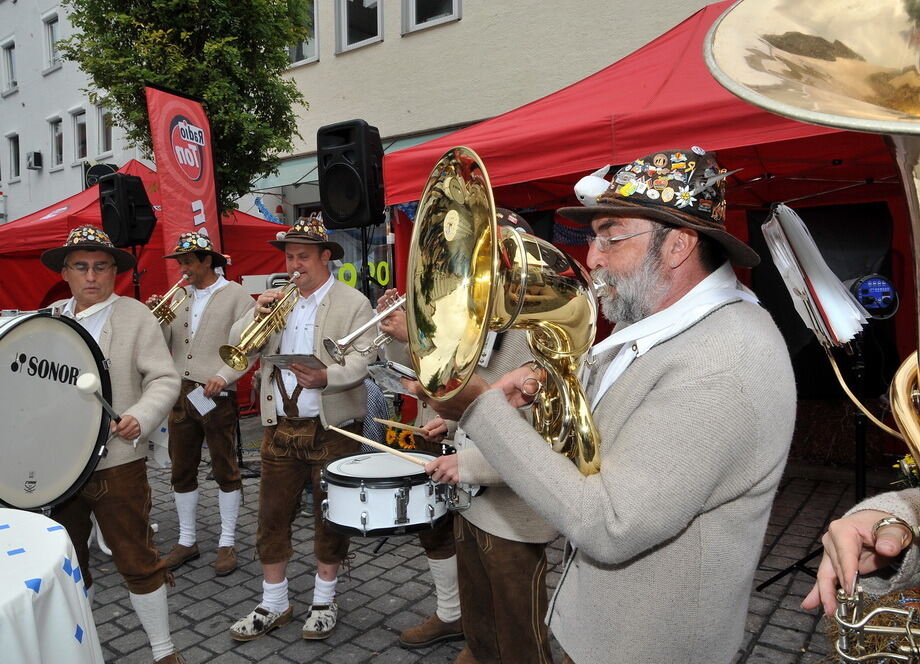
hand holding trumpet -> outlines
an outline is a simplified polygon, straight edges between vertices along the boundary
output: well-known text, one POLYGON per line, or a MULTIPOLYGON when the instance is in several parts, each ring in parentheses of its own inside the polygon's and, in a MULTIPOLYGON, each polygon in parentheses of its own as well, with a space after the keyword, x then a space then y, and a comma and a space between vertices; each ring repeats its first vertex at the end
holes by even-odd
MULTIPOLYGON (((408 339, 408 334, 406 320, 406 315, 403 309, 399 308, 392 311, 385 317, 378 322, 380 331, 401 342, 405 343, 408 339)), ((385 312, 400 297, 396 289, 388 289, 378 298, 377 305, 377 312, 385 312)))
POLYGON ((848 595, 853 593, 857 574, 868 574, 888 566, 912 543, 913 533, 904 521, 892 519, 890 514, 876 510, 861 510, 831 522, 822 540, 824 551, 818 570, 815 584, 800 606, 805 609, 813 609, 823 605, 826 616, 834 615, 837 605, 836 590, 839 584, 848 595), (888 522, 888 525, 875 526, 888 522))

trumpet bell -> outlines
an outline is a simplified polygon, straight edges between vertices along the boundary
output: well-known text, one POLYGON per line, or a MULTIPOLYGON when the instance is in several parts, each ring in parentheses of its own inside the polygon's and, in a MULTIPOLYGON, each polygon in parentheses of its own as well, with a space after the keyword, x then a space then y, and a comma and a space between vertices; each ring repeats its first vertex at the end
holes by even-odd
POLYGON ((249 362, 245 354, 238 348, 228 344, 224 344, 219 349, 219 356, 224 363, 235 370, 240 371, 247 369, 249 362))

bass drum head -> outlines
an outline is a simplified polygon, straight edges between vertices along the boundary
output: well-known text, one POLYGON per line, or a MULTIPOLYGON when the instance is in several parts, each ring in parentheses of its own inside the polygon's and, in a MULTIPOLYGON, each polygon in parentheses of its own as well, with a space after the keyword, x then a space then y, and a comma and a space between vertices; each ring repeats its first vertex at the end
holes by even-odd
POLYGON ((111 403, 111 387, 108 372, 104 367, 102 353, 93 339, 77 322, 45 312, 0 317, 0 417, 5 429, 0 444, 0 504, 19 509, 45 511, 72 496, 86 481, 97 465, 108 436, 109 418, 96 397, 81 392, 76 388, 77 377, 84 373, 92 373, 100 379, 102 396, 111 403))
MULTIPOLYGON (((324 478, 328 483, 345 487, 354 487, 397 488, 402 486, 424 484, 429 480, 422 466, 386 452, 375 452, 351 455, 330 462, 325 468, 324 478)), ((436 457, 427 454, 407 452, 426 463, 433 461, 436 457)))

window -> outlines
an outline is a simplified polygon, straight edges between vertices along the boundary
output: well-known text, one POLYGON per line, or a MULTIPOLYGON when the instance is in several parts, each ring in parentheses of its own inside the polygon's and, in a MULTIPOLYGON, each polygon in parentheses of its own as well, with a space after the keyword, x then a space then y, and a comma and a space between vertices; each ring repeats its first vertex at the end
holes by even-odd
POLYGON ((112 118, 111 111, 105 107, 98 107, 98 150, 99 154, 111 152, 113 147, 112 138, 112 118))
POLYGON ((10 180, 15 180, 20 178, 21 174, 19 136, 15 134, 7 136, 7 145, 9 157, 9 174, 10 180))
POLYGON ((15 42, 11 40, 3 44, 0 48, 2 48, 2 54, 0 54, 2 70, 2 83, 4 92, 11 91, 18 87, 16 72, 15 51, 15 42))
POLYGON ((289 60, 291 64, 301 64, 318 60, 318 51, 316 39, 316 20, 317 16, 316 5, 316 1, 310 3, 310 7, 307 11, 308 26, 306 39, 298 44, 294 45, 288 47, 289 60))
POLYGON ((403 4, 402 11, 402 33, 405 34, 448 22, 460 20, 461 16, 461 0, 402 0, 403 4))
POLYGON ((336 0, 337 47, 335 52, 340 53, 374 43, 382 41, 382 0, 336 0))
POLYGON ((87 158, 87 137, 86 114, 85 110, 80 110, 72 113, 74 144, 74 160, 79 161, 87 158))
POLYGON ((59 117, 49 120, 51 139, 51 168, 63 165, 63 134, 62 121, 59 117))
POLYGON ((53 14, 43 18, 45 38, 45 64, 46 70, 60 66, 61 62, 57 44, 60 38, 59 33, 59 20, 57 14, 53 14))

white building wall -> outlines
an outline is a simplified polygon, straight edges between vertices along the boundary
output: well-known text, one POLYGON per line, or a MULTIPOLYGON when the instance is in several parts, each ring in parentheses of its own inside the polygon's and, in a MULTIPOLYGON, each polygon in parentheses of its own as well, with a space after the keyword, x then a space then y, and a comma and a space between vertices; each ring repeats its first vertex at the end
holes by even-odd
MULTIPOLYGON (((316 131, 320 126, 360 117, 379 128, 382 137, 395 137, 466 124, 492 117, 553 92, 610 65, 684 20, 712 0, 662 0, 645 4, 622 0, 462 0, 462 19, 401 36, 401 19, 408 0, 378 0, 383 12, 383 41, 336 55, 335 0, 316 0, 319 61, 292 68, 291 75, 309 101, 310 109, 302 113, 298 128, 303 138, 297 142, 295 154, 315 152, 316 131)), ((668 54, 678 68, 681 53, 668 54)))
POLYGON ((63 61, 58 65, 49 65, 44 20, 57 13, 60 39, 70 36, 71 28, 64 9, 57 3, 38 0, 0 0, 0 190, 4 194, 0 205, 1 223, 19 218, 83 190, 83 161, 111 163, 118 168, 131 158, 138 158, 137 151, 128 148, 119 129, 113 128, 112 150, 104 151, 99 148, 99 119, 97 109, 80 89, 88 88, 88 79, 73 62, 63 61), (84 109, 87 126, 87 158, 76 159, 73 115, 84 109), (2 69, 2 47, 11 41, 15 43, 16 87, 10 91, 2 69), (52 165, 51 127, 48 121, 60 117, 63 136, 61 166, 52 165), (8 138, 12 133, 19 135, 20 155, 20 177, 12 177, 8 138), (41 152, 43 164, 41 171, 26 169, 26 160, 28 152, 41 152))

